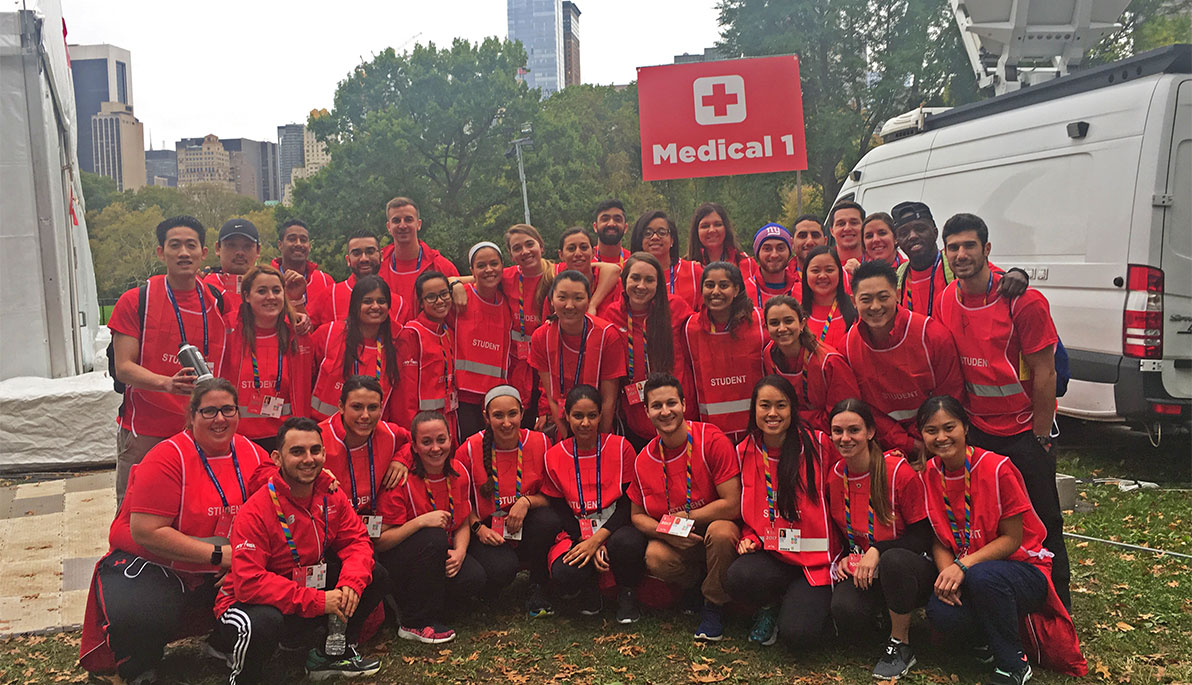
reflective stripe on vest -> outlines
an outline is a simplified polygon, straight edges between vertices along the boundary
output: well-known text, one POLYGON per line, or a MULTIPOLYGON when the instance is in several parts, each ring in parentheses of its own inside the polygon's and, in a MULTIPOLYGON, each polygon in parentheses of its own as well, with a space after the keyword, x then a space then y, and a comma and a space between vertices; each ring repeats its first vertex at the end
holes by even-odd
MULTIPOLYGON (((242 405, 239 407, 240 411, 240 418, 245 419, 268 418, 275 418, 256 414, 250 413, 247 406, 242 405)), ((290 403, 286 403, 282 405, 281 416, 290 416, 292 413, 292 408, 290 403)), ((338 411, 337 407, 334 411, 338 411)))
POLYGON ((914 419, 918 410, 914 409, 908 409, 906 410, 897 410, 888 412, 887 415, 896 422, 899 422, 914 419))
POLYGON ((321 414, 328 416, 334 415, 338 410, 338 406, 329 404, 323 401, 316 395, 312 395, 311 400, 311 408, 321 414))
POLYGON ((531 334, 529 333, 523 335, 518 331, 511 331, 511 338, 513 341, 524 342, 529 342, 531 339, 531 334))
POLYGON ((966 390, 972 395, 980 397, 1009 397, 1021 394, 1025 392, 1022 385, 1017 382, 1011 384, 1001 385, 984 385, 965 382, 966 390))
POLYGON ((827 552, 829 548, 829 542, 827 538, 804 538, 800 537, 798 545, 798 552, 810 553, 819 552, 827 552))
POLYGON ((739 412, 747 412, 750 405, 750 399, 728 401, 707 403, 699 403, 699 409, 702 415, 708 416, 728 414, 739 412))
POLYGON ((442 410, 445 406, 445 399, 442 398, 435 399, 419 400, 418 406, 420 411, 442 410))
POLYGON ((455 364, 456 371, 465 371, 495 378, 504 378, 503 368, 497 366, 469 360, 456 359, 455 364))

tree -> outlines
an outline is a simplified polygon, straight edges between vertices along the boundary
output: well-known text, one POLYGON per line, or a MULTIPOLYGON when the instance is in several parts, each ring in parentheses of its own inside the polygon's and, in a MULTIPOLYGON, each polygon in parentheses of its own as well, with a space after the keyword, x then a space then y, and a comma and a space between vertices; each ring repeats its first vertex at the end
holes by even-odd
POLYGON ((874 134, 887 119, 923 104, 957 104, 977 98, 948 0, 795 0, 779 3, 766 0, 721 0, 719 5, 722 34, 721 47, 732 55, 749 56, 797 54, 799 58, 810 180, 822 186, 824 197, 834 199, 847 172, 875 143, 874 134))
POLYGON ((1192 42, 1192 0, 1133 0, 1119 20, 1122 28, 1107 36, 1090 51, 1086 63, 1090 65, 1104 64, 1126 58, 1153 49, 1177 43, 1192 42))
POLYGON ((294 213, 311 223, 320 241, 317 254, 332 248, 340 256, 348 233, 360 227, 384 231, 384 204, 397 194, 411 197, 420 208, 427 240, 451 256, 459 256, 480 236, 488 237, 508 208, 520 199, 515 170, 505 157, 506 148, 525 122, 532 121, 539 108, 539 95, 516 78, 517 70, 526 63, 526 53, 518 43, 490 38, 477 45, 457 38, 449 48, 439 49, 431 42, 399 55, 390 47, 368 63, 359 65, 337 89, 333 111, 307 122, 317 137, 328 145, 332 162, 316 176, 296 184, 294 213))
POLYGON ((106 207, 119 195, 115 180, 105 176, 84 171, 80 173, 80 179, 86 211, 100 211, 106 207))

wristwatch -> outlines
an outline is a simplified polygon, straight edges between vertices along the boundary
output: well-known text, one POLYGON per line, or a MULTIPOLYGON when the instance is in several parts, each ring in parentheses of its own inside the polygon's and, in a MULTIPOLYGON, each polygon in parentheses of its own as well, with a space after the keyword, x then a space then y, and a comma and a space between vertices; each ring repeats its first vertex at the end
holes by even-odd
POLYGON ((482 524, 479 520, 471 524, 470 530, 473 535, 477 534, 478 531, 482 524))
POLYGON ((1039 444, 1045 451, 1050 452, 1053 444, 1052 439, 1049 435, 1035 435, 1035 438, 1039 444))
POLYGON ((214 566, 221 566, 223 557, 222 548, 220 545, 213 545, 213 550, 210 557, 210 564, 214 566))

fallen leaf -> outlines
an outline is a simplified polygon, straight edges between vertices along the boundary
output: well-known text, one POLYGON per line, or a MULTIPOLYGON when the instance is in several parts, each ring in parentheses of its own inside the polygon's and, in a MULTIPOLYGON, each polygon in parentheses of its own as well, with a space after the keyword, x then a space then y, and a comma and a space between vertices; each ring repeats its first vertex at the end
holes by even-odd
POLYGON ((1168 587, 1170 587, 1174 588, 1179 586, 1179 582, 1175 580, 1172 580, 1167 583, 1168 587))
POLYGON ((1135 561, 1135 554, 1127 553, 1120 555, 1121 560, 1126 561, 1135 561))
POLYGON ((622 656, 635 657, 645 652, 645 648, 635 644, 620 645, 617 650, 622 656))
POLYGON ((1085 541, 1083 541, 1076 544, 1076 547, 1081 548, 1086 548, 1089 546, 1089 542, 1085 541))
POLYGON ((1118 629, 1124 632, 1135 630, 1133 626, 1123 621, 1120 621, 1115 624, 1118 629))
POLYGON ((1094 672, 1099 676, 1103 678, 1108 679, 1111 675, 1109 670, 1101 661, 1097 661, 1094 668, 1094 672))

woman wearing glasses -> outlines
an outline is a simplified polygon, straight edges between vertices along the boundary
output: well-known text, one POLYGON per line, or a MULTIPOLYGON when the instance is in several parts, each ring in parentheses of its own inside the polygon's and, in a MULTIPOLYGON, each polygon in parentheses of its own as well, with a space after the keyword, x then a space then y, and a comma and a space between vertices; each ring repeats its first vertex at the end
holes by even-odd
POLYGON ((228 538, 234 512, 249 498, 253 472, 263 464, 273 467, 263 449, 236 432, 239 422, 238 397, 235 387, 225 378, 213 378, 197 383, 187 406, 186 429, 154 447, 132 471, 126 496, 109 531, 110 552, 97 563, 92 581, 80 651, 82 665, 91 672, 117 672, 127 682, 143 677, 155 669, 168 642, 204 632, 210 628, 217 584, 230 567, 231 555, 228 538), (202 622, 188 622, 183 618, 204 617, 202 622))
POLYGON ((394 402, 393 421, 402 426, 409 425, 419 411, 438 411, 446 418, 451 436, 458 442, 458 389, 455 378, 455 355, 454 332, 447 319, 452 307, 452 295, 447 276, 437 271, 425 271, 415 281, 415 296, 420 309, 418 315, 404 326, 397 335, 399 365, 408 372, 408 382, 394 402))
POLYGON ((700 283, 703 267, 699 262, 679 258, 678 236, 676 226, 664 211, 652 211, 644 214, 637 220, 631 235, 631 252, 645 251, 653 256, 659 261, 665 275, 665 284, 668 294, 678 296, 693 310, 698 310, 702 304, 700 289, 700 283))

